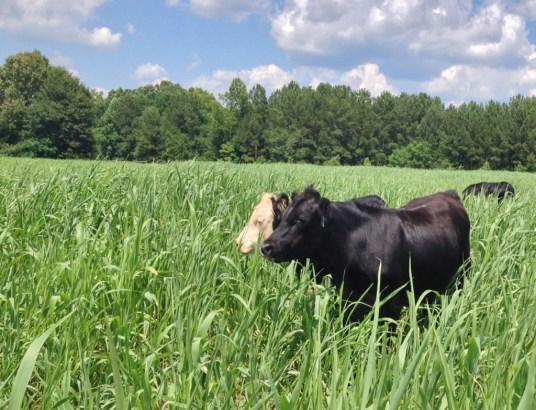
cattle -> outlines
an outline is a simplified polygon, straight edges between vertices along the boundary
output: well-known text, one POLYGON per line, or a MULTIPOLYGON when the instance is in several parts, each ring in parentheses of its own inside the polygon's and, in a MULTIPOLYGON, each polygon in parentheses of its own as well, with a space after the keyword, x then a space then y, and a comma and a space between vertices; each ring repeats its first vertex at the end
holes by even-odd
POLYGON ((463 190, 462 195, 464 198, 470 195, 497 196, 499 204, 507 197, 513 197, 515 193, 514 187, 510 183, 502 181, 504 182, 493 183, 487 182, 481 182, 470 185, 463 190))
POLYGON ((240 252, 245 255, 251 254, 255 249, 257 243, 266 240, 271 234, 280 221, 283 213, 288 206, 289 200, 288 196, 285 194, 262 193, 260 202, 255 207, 247 223, 235 240, 236 243, 239 247, 240 252))
MULTIPOLYGON (((251 254, 255 249, 258 242, 264 242, 271 234, 273 230, 278 226, 289 203, 288 195, 284 193, 279 194, 267 193, 262 193, 260 202, 256 206, 246 225, 234 242, 239 246, 240 252, 245 255, 251 254)), ((380 197, 376 195, 371 195, 354 199, 354 201, 364 204, 382 206, 386 206, 386 202, 380 197)))
POLYGON ((468 266, 470 255, 470 220, 456 192, 448 191, 416 199, 401 208, 395 209, 372 203, 367 204, 356 201, 334 202, 323 197, 312 187, 307 187, 303 193, 293 194, 291 204, 283 216, 281 222, 262 246, 261 253, 270 260, 279 263, 294 260, 303 265, 309 259, 316 273, 316 280, 321 281, 323 276, 330 274, 335 285, 342 286, 345 299, 362 301, 355 310, 352 319, 357 321, 367 314, 374 302, 378 277, 383 294, 403 289, 382 305, 380 312, 382 316, 396 318, 408 303, 407 291, 409 287, 411 265, 412 283, 416 299, 427 290, 443 292, 453 281, 461 266, 468 266))

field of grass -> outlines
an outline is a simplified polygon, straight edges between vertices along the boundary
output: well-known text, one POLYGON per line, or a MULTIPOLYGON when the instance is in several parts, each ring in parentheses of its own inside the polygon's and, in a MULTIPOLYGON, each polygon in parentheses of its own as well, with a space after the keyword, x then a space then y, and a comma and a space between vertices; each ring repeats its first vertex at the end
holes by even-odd
POLYGON ((8 159, 0 157, 0 408, 151 408, 365 409, 388 408, 433 409, 536 409, 536 175, 500 172, 427 171, 360 167, 318 167, 302 165, 238 165, 193 162, 163 165, 8 159), (294 191, 312 182, 329 199, 344 199, 374 193, 383 196, 390 206, 398 206, 417 196, 451 188, 460 191, 471 182, 502 179, 512 182, 519 193, 516 199, 497 206, 496 202, 478 198, 465 201, 471 219, 473 270, 464 288, 441 297, 434 307, 411 305, 393 334, 388 332, 388 324, 374 317, 358 325, 346 326, 342 319, 340 298, 335 288, 317 286, 313 297, 307 295, 311 275, 296 278, 293 265, 275 265, 256 255, 246 258, 239 255, 233 241, 263 191, 294 191), (422 316, 428 316, 427 325, 416 322, 422 316))

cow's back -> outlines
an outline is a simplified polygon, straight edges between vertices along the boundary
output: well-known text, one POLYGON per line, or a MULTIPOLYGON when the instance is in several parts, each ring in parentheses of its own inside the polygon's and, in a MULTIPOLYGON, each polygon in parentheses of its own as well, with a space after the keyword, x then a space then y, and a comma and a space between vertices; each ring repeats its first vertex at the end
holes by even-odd
POLYGON ((476 195, 480 194, 483 190, 484 186, 485 183, 481 182, 482 183, 477 183, 469 185, 462 191, 462 196, 465 197, 469 195, 476 195))
POLYGON ((453 191, 416 199, 399 211, 405 237, 411 256, 411 262, 414 275, 415 290, 419 293, 425 289, 444 290, 452 280, 458 269, 470 256, 470 223, 468 215, 457 194, 453 191))
POLYGON ((463 190, 462 194, 465 198, 469 195, 497 196, 499 203, 506 197, 515 195, 515 190, 512 184, 505 181, 500 182, 481 182, 469 185, 463 190))

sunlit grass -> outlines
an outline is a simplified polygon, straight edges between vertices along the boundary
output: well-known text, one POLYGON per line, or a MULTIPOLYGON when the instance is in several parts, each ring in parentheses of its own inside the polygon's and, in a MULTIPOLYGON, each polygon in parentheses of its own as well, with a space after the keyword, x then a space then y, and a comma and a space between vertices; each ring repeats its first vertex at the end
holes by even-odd
POLYGON ((194 162, 162 165, 7 159, 0 158, 0 408, 7 406, 12 394, 24 393, 22 408, 280 408, 345 409, 372 408, 475 409, 534 408, 536 356, 536 177, 529 174, 498 172, 426 171, 381 168, 319 167, 303 165, 237 165, 194 162), (319 286, 309 297, 310 277, 297 278, 292 265, 274 265, 258 256, 240 257, 232 241, 263 191, 290 192, 313 182, 327 198, 343 199, 375 193, 384 197, 390 206, 399 206, 417 196, 452 188, 461 191, 467 184, 483 180, 512 182, 519 196, 498 206, 495 201, 472 197, 465 202, 472 221, 473 270, 463 289, 454 290, 431 308, 414 301, 394 332, 375 316, 357 326, 345 326, 338 290, 319 286), (21 364, 25 370, 42 341, 28 381, 16 376, 21 364))

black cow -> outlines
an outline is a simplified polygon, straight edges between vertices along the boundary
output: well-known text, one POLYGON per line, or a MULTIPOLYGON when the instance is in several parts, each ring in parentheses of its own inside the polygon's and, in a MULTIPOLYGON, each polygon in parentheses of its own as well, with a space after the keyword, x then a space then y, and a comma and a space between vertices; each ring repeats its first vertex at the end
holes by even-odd
POLYGON ((502 202, 504 198, 509 197, 513 197, 515 193, 514 187, 510 183, 502 181, 497 183, 483 182, 477 183, 470 185, 463 190, 462 194, 464 198, 470 195, 498 196, 498 203, 502 202))
MULTIPOLYGON (((322 197, 314 188, 308 186, 303 193, 294 194, 290 205, 282 218, 281 222, 261 248, 262 254, 269 259, 278 262, 296 260, 302 264, 309 258, 316 272, 318 281, 326 274, 331 274, 335 285, 344 285, 345 298, 351 300, 360 299, 370 306, 362 305, 354 312, 353 320, 359 320, 367 313, 374 302, 379 268, 382 291, 387 294, 401 287, 408 287, 410 262, 416 298, 427 290, 444 291, 453 280, 457 271, 470 258, 470 220, 456 192, 448 191, 413 200, 403 208, 393 209, 373 203, 362 203, 358 201, 334 202, 322 197)), ((408 302, 406 292, 403 290, 381 307, 381 315, 396 318, 408 302)))

